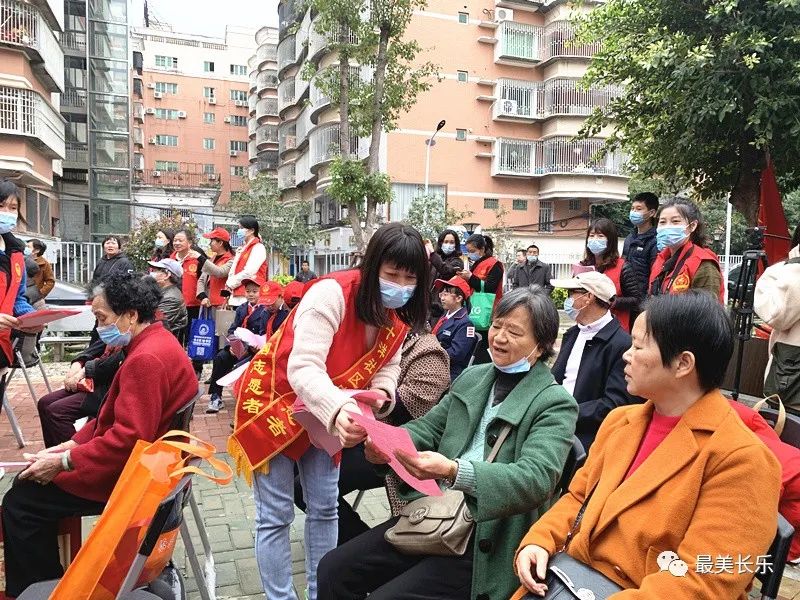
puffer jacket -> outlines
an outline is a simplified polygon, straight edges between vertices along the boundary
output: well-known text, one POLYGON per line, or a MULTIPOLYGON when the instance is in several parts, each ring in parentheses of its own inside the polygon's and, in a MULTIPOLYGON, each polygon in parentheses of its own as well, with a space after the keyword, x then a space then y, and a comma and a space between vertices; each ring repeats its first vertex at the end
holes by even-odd
POLYGON ((636 230, 625 238, 622 255, 632 266, 635 274, 639 280, 643 290, 648 290, 651 268, 658 254, 656 239, 657 228, 653 227, 645 233, 640 235, 636 230))
POLYGON ((621 310, 630 310, 634 316, 637 314, 641 304, 646 296, 646 290, 641 279, 637 275, 636 269, 632 263, 626 260, 622 268, 620 283, 623 294, 615 299, 614 307, 621 310))
POLYGON ((44 299, 36 283, 35 278, 39 273, 40 269, 33 256, 28 255, 24 257, 26 272, 26 281, 25 296, 29 303, 32 305, 42 299, 44 299))

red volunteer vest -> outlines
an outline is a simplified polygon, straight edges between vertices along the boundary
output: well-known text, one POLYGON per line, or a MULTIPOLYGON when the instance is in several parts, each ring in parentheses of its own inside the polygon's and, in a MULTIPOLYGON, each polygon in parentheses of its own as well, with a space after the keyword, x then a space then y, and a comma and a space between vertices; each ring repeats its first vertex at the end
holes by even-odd
POLYGON ((187 307, 196 307, 200 306, 200 302, 197 298, 197 287, 199 276, 199 263, 197 259, 187 257, 181 262, 177 257, 177 252, 173 252, 170 258, 176 260, 181 263, 183 269, 182 284, 182 294, 187 307))
MULTIPOLYGON (((225 298, 221 296, 221 291, 225 288, 226 278, 224 277, 219 277, 209 276, 208 283, 208 296, 212 306, 216 307, 225 304, 225 298)), ((219 266, 223 265, 233 258, 232 253, 226 251, 222 254, 214 257, 212 261, 215 265, 219 266)))
MULTIPOLYGON (((717 255, 709 249, 698 246, 689 241, 680 249, 680 255, 676 264, 676 269, 671 273, 666 274, 661 286, 661 294, 676 294, 683 293, 689 290, 695 274, 703 261, 713 261, 714 265, 720 270, 719 260, 717 255)), ((662 270, 664 264, 672 255, 671 249, 667 248, 658 254, 651 270, 650 281, 651 286, 662 270)), ((724 303, 724 282, 721 281, 718 293, 719 302, 724 303)))
MULTIPOLYGON (((255 356, 234 390, 237 400, 233 435, 229 438, 228 450, 236 463, 237 471, 250 481, 254 470, 268 472, 268 461, 280 452, 296 461, 309 448, 310 442, 303 428, 291 418, 293 404, 297 397, 288 382, 287 365, 294 341, 294 311, 292 311, 268 342, 255 356)), ((326 362, 326 369, 335 385, 345 389, 366 389, 372 378, 400 349, 408 329, 392 311, 393 327, 380 329, 373 348, 368 348, 365 341, 366 325, 356 316, 356 298, 361 274, 356 269, 334 273, 311 282, 306 289, 324 279, 333 279, 341 286, 345 301, 345 313, 343 321, 333 338, 326 362)))
MULTIPOLYGON (((476 268, 471 273, 483 281, 487 278, 488 274, 491 270, 499 261, 491 255, 490 257, 478 264, 476 268)), ((493 304, 493 308, 495 308, 503 295, 502 282, 498 286, 494 303, 493 304)))
MULTIPOLYGON (((606 269, 602 273, 611 279, 615 286, 617 297, 622 296, 621 278, 622 270, 625 261, 620 256, 614 266, 606 269)), ((614 316, 618 320, 625 331, 629 333, 631 325, 630 320, 630 311, 612 308, 611 311, 614 316)))
MULTIPOLYGON (((261 243, 260 239, 256 237, 251 240, 244 248, 234 265, 233 270, 234 274, 238 274, 244 270, 253 248, 255 245, 261 243)), ((259 268, 256 276, 263 281, 267 281, 268 277, 268 269, 266 259, 259 268)), ((245 286, 241 285, 232 291, 234 296, 245 296, 246 291, 245 286)))
MULTIPOLYGON (((10 284, 6 272, 0 271, 0 291, 5 290, 5 295, 0 303, 0 312, 13 316, 13 311, 15 302, 21 283, 24 270, 24 254, 21 252, 15 252, 10 254, 10 284)), ((4 329, 0 331, 0 348, 8 359, 10 366, 14 362, 11 343, 11 329, 4 329)))

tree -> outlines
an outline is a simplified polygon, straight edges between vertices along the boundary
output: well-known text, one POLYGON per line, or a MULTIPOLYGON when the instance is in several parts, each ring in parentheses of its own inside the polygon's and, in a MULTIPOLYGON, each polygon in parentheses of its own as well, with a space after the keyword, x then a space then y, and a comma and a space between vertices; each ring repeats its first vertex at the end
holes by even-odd
POLYGON ((513 231, 507 223, 506 218, 509 211, 505 207, 501 206, 495 210, 495 222, 493 226, 485 231, 492 238, 495 246, 494 255, 497 259, 504 263, 509 264, 513 262, 517 248, 517 243, 513 235, 513 231))
POLYGON ((338 63, 305 75, 314 77, 315 83, 339 108, 340 129, 338 155, 331 168, 332 183, 328 194, 346 206, 358 252, 362 253, 377 224, 377 207, 388 202, 390 195, 388 180, 379 170, 381 134, 395 129, 398 118, 414 104, 418 95, 431 87, 430 77, 437 71, 431 62, 417 63, 416 58, 422 49, 416 41, 405 39, 405 34, 415 10, 422 10, 427 4, 426 0, 310 0, 311 7, 319 14, 315 22, 316 32, 327 38, 329 50, 338 55, 338 63), (352 141, 369 136, 370 142, 366 164, 358 160, 352 141), (368 70, 372 77, 365 77, 368 70))
POLYGON ((194 235, 197 228, 196 223, 192 220, 186 221, 182 215, 176 210, 168 213, 164 212, 157 218, 142 218, 138 219, 135 227, 125 245, 125 253, 138 271, 146 271, 148 267, 148 261, 153 260, 155 252, 155 239, 158 232, 168 228, 174 231, 185 228, 194 235))
POLYGON ((602 48, 592 59, 584 83, 592 85, 625 85, 624 94, 589 117, 581 135, 595 135, 603 126, 614 125, 617 131, 609 140, 608 149, 622 145, 630 154, 633 168, 644 177, 656 176, 683 186, 690 185, 699 197, 709 200, 726 197, 752 226, 757 220, 760 176, 768 151, 775 162, 777 172, 790 180, 800 175, 794 164, 800 148, 800 4, 795 0, 709 0, 702 2, 667 0, 610 0, 579 19, 579 38, 586 42, 602 42, 602 48))
POLYGON ((414 197, 409 208, 408 215, 404 222, 418 230, 424 239, 435 241, 441 232, 453 225, 472 215, 472 211, 459 212, 445 205, 445 201, 439 196, 430 194, 424 195, 414 197))
POLYGON ((281 202, 276 180, 263 174, 250 181, 249 191, 232 194, 227 210, 236 215, 253 215, 258 219, 261 237, 266 245, 284 255, 289 255, 294 247, 299 246, 303 247, 312 243, 315 233, 308 224, 310 207, 309 203, 300 201, 288 203, 281 202))

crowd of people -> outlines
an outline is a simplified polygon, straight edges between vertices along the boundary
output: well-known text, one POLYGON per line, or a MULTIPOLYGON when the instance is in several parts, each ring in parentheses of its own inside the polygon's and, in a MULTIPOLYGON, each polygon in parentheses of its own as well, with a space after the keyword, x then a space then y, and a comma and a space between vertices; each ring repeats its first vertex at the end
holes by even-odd
MULTIPOLYGON (((699 556, 764 556, 775 534, 779 512, 800 523, 800 451, 783 443, 758 414, 724 397, 720 389, 734 346, 733 328, 722 302, 722 274, 717 256, 707 247, 701 213, 688 199, 660 200, 647 192, 632 199, 630 219, 635 228, 621 251, 614 223, 600 218, 587 227, 584 256, 568 278, 555 278, 536 244, 519 251, 508 271, 495 255, 492 237, 446 230, 433 242, 401 222, 383 225, 371 238, 359 267, 317 277, 306 260, 286 287, 268 279, 267 256, 255 217, 240 218, 237 249, 223 227, 205 233, 211 252, 200 249, 190 229, 158 231, 148 274, 135 273, 119 238, 108 236, 93 286, 94 342, 73 361, 62 389, 40 399, 39 412, 47 448, 33 456, 2 501, 7 596, 16 597, 31 583, 60 576, 55 524, 64 516, 100 513, 137 439, 153 440, 168 430, 176 413, 196 396, 203 362, 211 362, 208 413, 225 409, 220 378, 241 366, 245 369, 233 388, 233 429, 228 448, 238 471, 253 487, 256 557, 265 594, 272 600, 295 599, 289 531, 298 507, 306 513, 304 536, 307 599, 447 598, 477 600, 547 597, 547 566, 564 554, 593 568, 622 590, 615 598, 745 598, 754 574, 735 570, 698 570, 699 556), (417 452, 386 455, 358 422, 365 412, 408 433, 417 452), (392 513, 387 521, 371 529, 344 497, 350 492, 385 487, 392 513), (208 314, 220 321, 229 312, 213 356, 191 356, 192 322, 208 314), (333 456, 292 415, 309 412, 342 450, 333 456), (391 461, 420 481, 432 480, 445 495, 425 499, 387 466, 391 461), (666 550, 687 564, 679 579, 657 562, 666 550), (460 518, 457 545, 436 536, 444 520, 460 518), (552 290, 565 289, 564 316, 574 322, 559 339, 560 318, 552 290), (570 482, 568 464, 577 441, 589 454, 570 482), (236 341, 241 328, 269 343, 236 341), (72 423, 83 416, 90 421, 76 433, 72 423)), ((35 309, 26 298, 25 246, 13 234, 19 202, 15 189, 0 184, 0 288, 7 298, 0 310, 0 367, 10 366, 9 339, 20 315, 35 309)), ((767 269, 755 297, 766 321, 773 320, 775 386, 785 386, 786 359, 798 345, 799 318, 780 304, 789 302, 784 274, 799 263, 800 227, 788 261, 767 269)))

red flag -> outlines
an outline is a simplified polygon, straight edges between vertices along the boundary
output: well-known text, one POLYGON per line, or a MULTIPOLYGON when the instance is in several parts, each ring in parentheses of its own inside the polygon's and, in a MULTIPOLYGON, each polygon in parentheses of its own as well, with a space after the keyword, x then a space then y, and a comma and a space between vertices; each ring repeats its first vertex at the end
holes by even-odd
POLYGON ((766 167, 762 172, 760 194, 760 203, 758 219, 759 225, 765 227, 764 248, 770 265, 785 259, 788 255, 790 248, 790 236, 787 222, 783 208, 774 170, 774 166, 770 158, 766 167))

